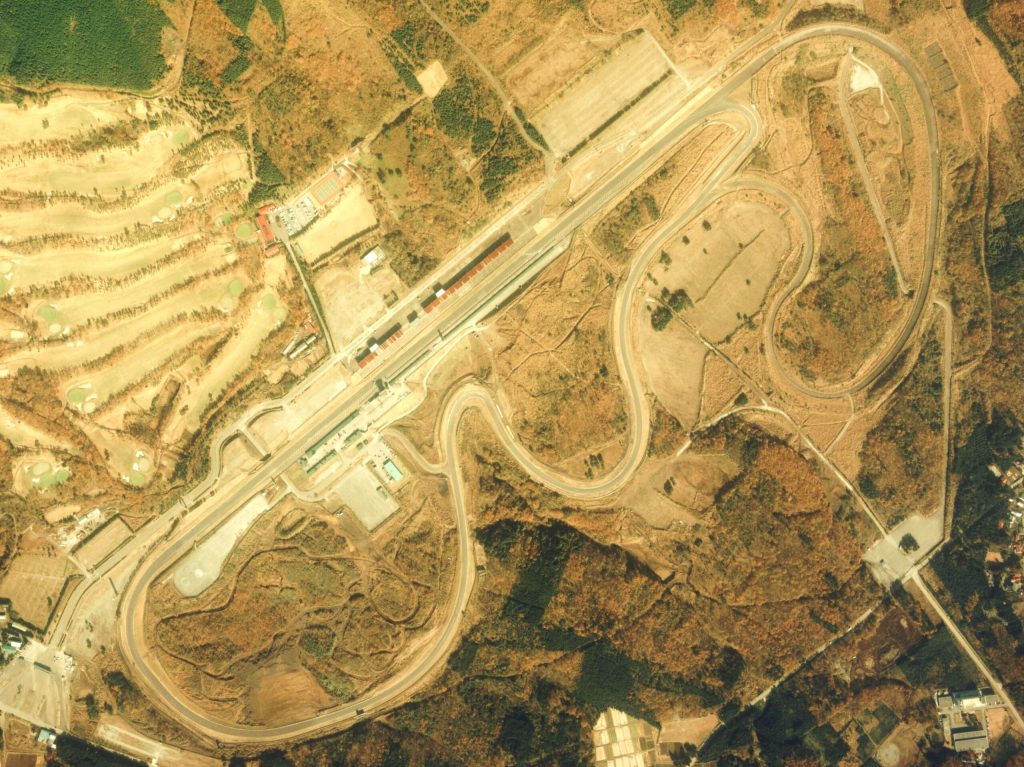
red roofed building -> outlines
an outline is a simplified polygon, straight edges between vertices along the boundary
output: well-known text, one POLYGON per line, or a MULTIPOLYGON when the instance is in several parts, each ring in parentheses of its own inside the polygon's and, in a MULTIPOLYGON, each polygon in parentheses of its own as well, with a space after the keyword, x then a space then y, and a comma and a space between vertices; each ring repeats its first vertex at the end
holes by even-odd
POLYGON ((265 248, 272 245, 277 242, 277 238, 272 229, 269 219, 269 215, 275 206, 267 204, 257 210, 256 219, 259 231, 260 240, 265 248))

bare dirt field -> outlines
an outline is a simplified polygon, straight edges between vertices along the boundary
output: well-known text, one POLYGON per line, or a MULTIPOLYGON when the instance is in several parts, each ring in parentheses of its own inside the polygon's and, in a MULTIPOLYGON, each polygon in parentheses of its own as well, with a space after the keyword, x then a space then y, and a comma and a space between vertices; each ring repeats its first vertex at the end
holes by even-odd
POLYGON ((397 298, 407 292, 401 281, 387 264, 369 272, 364 269, 358 259, 350 258, 317 270, 314 276, 314 283, 323 301, 326 318, 336 343, 341 347, 362 339, 371 332, 376 322, 387 310, 389 297, 397 298))
POLYGON ((88 569, 92 569, 101 562, 121 544, 129 538, 132 531, 120 517, 115 517, 83 544, 75 550, 75 557, 88 569))
POLYGON ((638 34, 627 40, 615 49, 595 60, 585 72, 575 74, 561 91, 536 113, 534 122, 553 150, 560 156, 570 153, 608 121, 632 104, 667 74, 670 80, 677 79, 680 94, 683 86, 671 71, 666 57, 656 42, 648 34, 638 34))
POLYGON ((660 740, 675 743, 690 743, 700 747, 720 723, 719 718, 713 714, 707 716, 683 719, 678 717, 661 723, 660 740))
POLYGON ((308 263, 313 263, 345 242, 377 225, 377 216, 361 185, 357 183, 351 183, 343 191, 341 197, 327 213, 315 221, 306 232, 302 233, 295 241, 308 263))
POLYGON ((442 62, 435 60, 422 70, 416 73, 416 78, 423 90, 424 95, 430 99, 437 95, 447 82, 448 78, 442 62))
POLYGON ((616 501, 633 510, 654 528, 661 530, 670 529, 674 526, 688 526, 698 523, 714 502, 715 496, 725 483, 736 475, 735 466, 724 456, 699 456, 687 451, 679 453, 677 449, 667 456, 647 461, 616 501))
POLYGON ((102 742, 123 753, 127 753, 147 761, 152 760, 163 766, 170 767, 219 767, 221 760, 180 749, 172 745, 149 738, 135 730, 131 725, 119 717, 102 714, 96 730, 96 737, 102 742))

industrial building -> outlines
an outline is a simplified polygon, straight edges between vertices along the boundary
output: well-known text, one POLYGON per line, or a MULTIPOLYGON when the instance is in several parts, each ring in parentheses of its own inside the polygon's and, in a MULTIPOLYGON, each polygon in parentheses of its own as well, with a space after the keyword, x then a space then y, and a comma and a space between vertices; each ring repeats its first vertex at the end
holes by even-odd
POLYGON ((978 688, 959 692, 944 690, 936 691, 934 697, 946 744, 954 750, 961 753, 968 752, 980 753, 986 751, 990 744, 987 715, 988 708, 1003 708, 1004 702, 989 688, 978 688))

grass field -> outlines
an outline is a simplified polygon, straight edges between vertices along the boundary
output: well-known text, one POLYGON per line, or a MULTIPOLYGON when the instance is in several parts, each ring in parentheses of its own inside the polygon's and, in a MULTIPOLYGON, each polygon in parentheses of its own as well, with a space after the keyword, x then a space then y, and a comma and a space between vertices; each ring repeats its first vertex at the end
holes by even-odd
POLYGON ((209 406, 216 403, 220 394, 237 375, 248 368, 250 361, 266 337, 283 322, 289 312, 275 292, 266 292, 256 300, 239 332, 229 340, 222 351, 197 382, 191 393, 191 404, 189 416, 186 420, 189 430, 198 427, 201 418, 209 406))
MULTIPOLYGON (((124 190, 130 191, 138 186, 151 182, 156 172, 174 156, 179 148, 174 136, 175 130, 189 130, 180 126, 172 126, 146 132, 130 145, 118 147, 104 147, 76 156, 58 158, 51 155, 24 158, 20 164, 4 170, 2 184, 4 188, 16 192, 36 192, 43 188, 56 194, 61 192, 115 198, 124 190)), ((42 136, 49 137, 49 129, 43 129, 42 136)))
POLYGON ((55 95, 44 103, 35 105, 30 109, 26 109, 13 102, 0 103, 0 118, 5 128, 0 138, 0 148, 14 147, 26 141, 39 139, 41 131, 48 140, 62 140, 85 135, 90 131, 100 131, 126 119, 137 116, 133 103, 123 100, 100 96, 88 97, 55 95))
POLYGON ((657 299, 667 289, 670 293, 682 288, 693 304, 683 310, 683 316, 713 342, 721 343, 746 320, 759 314, 768 290, 790 245, 785 223, 777 213, 762 203, 732 198, 704 214, 672 238, 665 251, 669 263, 651 267, 659 285, 648 284, 648 291, 657 299))
POLYGON ((81 257, 83 250, 70 247, 55 247, 32 253, 17 253, 0 247, 0 259, 12 267, 6 276, 20 287, 51 284, 67 278, 80 276, 99 279, 123 278, 174 256, 185 249, 206 246, 214 250, 219 249, 207 242, 199 242, 203 238, 198 234, 190 234, 179 237, 146 241, 123 247, 110 247, 105 245, 89 248, 89 260, 87 265, 81 257))
POLYGON ((109 399, 154 370, 160 370, 183 353, 191 353, 201 341, 214 337, 223 330, 223 326, 195 323, 168 326, 165 330, 153 334, 133 349, 133 354, 122 364, 105 367, 89 374, 84 378, 75 378, 65 394, 68 404, 86 414, 103 407, 109 399))
POLYGON ((16 447, 27 448, 32 448, 37 445, 44 448, 54 448, 66 451, 69 447, 68 443, 20 419, 10 410, 0 405, 0 436, 12 442, 16 447))
POLYGON ((135 90, 148 90, 163 74, 168 67, 161 54, 161 34, 168 21, 155 0, 93 2, 89 0, 13 0, 0 5, 0 70, 22 82, 72 82, 135 90))
POLYGON ((221 304, 227 291, 227 280, 221 277, 206 284, 194 285, 184 296, 164 301, 143 312, 138 312, 119 323, 108 324, 79 334, 77 340, 36 345, 24 351, 11 361, 12 366, 30 363, 40 368, 50 370, 61 370, 92 364, 101 364, 104 358, 129 344, 133 347, 145 345, 155 334, 168 330, 167 323, 184 323, 191 313, 207 311, 222 313, 221 304))
MULTIPOLYGON (((65 327, 75 329, 88 321, 119 314, 138 306, 150 307, 170 297, 179 310, 193 308, 190 295, 176 295, 183 292, 195 295, 216 294, 218 284, 226 297, 230 297, 230 288, 237 284, 240 291, 243 287, 237 271, 225 263, 213 272, 196 273, 194 265, 186 262, 161 271, 145 274, 128 289, 70 295, 56 305, 47 303, 47 307, 55 306, 59 308, 60 323, 65 327)), ((223 307, 227 312, 232 308, 226 300, 223 307)))

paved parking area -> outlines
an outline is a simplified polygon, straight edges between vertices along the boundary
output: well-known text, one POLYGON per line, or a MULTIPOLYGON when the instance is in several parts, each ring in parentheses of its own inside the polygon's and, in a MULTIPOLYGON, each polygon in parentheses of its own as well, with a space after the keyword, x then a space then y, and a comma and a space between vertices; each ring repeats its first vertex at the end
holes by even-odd
POLYGON ((0 706, 6 711, 37 725, 66 730, 70 727, 70 684, 74 669, 74 662, 71 657, 38 642, 28 642, 21 653, 0 670, 0 706))

